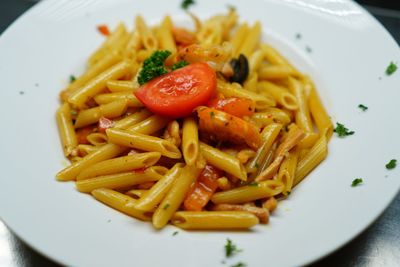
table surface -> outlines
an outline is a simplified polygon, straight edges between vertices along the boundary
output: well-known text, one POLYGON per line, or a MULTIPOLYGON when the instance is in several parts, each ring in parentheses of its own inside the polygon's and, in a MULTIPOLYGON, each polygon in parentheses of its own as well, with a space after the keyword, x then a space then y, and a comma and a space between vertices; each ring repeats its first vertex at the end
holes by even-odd
MULTIPOLYGON (((310 267, 329 266, 400 266, 400 193, 384 213, 367 229, 360 235, 340 249, 328 256, 310 265, 310 267)), ((0 266, 59 266, 58 264, 38 253, 22 241, 16 236, 0 221, 0 266)), ((27 9, 34 5, 35 1, 11 0, 0 0, 0 33, 4 31, 8 25, 27 9)), ((365 6, 389 31, 400 44, 400 12, 398 11, 384 9, 377 7, 365 6)))

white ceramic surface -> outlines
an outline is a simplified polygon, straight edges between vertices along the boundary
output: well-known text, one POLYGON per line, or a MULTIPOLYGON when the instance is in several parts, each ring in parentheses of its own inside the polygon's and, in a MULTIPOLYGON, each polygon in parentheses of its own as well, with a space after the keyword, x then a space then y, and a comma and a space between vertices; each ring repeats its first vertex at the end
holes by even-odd
POLYGON ((73 184, 56 182, 53 175, 66 164, 60 146, 54 115, 58 104, 57 95, 67 83, 69 75, 80 73, 90 52, 98 46, 103 38, 96 30, 96 25, 105 23, 114 26, 120 19, 131 25, 135 14, 141 13, 147 21, 158 22, 163 14, 171 14, 176 22, 189 21, 179 7, 180 1, 88 0, 52 0, 41 2, 15 22, 0 38, 0 112, 1 120, 0 145, 1 149, 0 216, 16 234, 39 251, 61 263, 77 266, 223 266, 225 238, 231 238, 243 251, 233 258, 227 260, 226 266, 242 261, 249 266, 295 266, 308 263, 330 253, 347 242, 368 226, 388 205, 400 188, 400 167, 389 172, 384 165, 392 158, 400 159, 398 104, 400 97, 400 72, 388 77, 383 73, 390 61, 400 62, 399 48, 389 34, 368 14, 353 2, 344 0, 305 0, 223 1, 199 0, 192 10, 203 18, 226 10, 227 3, 236 6, 243 20, 262 22, 265 38, 285 54, 295 65, 315 79, 321 95, 334 121, 339 121, 355 132, 353 136, 342 139, 334 137, 329 145, 329 156, 291 195, 289 199, 282 202, 268 225, 259 225, 250 232, 180 232, 175 237, 171 234, 178 229, 171 226, 156 232, 150 225, 123 215, 95 201, 88 195, 77 193, 73 184), (349 185, 357 177, 364 178, 364 184, 354 188, 349 185), (363 113, 356 107, 362 103, 370 108, 363 113), (300 39, 295 38, 297 33, 302 34, 300 39))

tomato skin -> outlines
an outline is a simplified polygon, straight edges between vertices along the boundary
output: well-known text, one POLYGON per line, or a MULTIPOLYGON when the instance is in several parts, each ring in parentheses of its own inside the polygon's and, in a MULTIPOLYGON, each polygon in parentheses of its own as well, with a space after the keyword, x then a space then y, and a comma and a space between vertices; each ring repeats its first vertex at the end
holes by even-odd
POLYGON ((212 99, 208 104, 209 107, 212 107, 225 112, 229 114, 237 117, 242 118, 245 116, 250 116, 254 114, 254 102, 248 99, 233 97, 229 97, 231 98, 217 99, 212 99))
POLYGON ((194 63, 161 76, 153 79, 139 88, 134 94, 149 110, 156 114, 168 117, 175 118, 189 116, 196 107, 206 104, 213 94, 216 89, 216 75, 213 69, 206 63, 200 63, 194 63))
POLYGON ((100 33, 105 36, 109 36, 110 34, 110 33, 109 29, 107 25, 105 25, 101 24, 103 25, 98 25, 97 28, 100 33))
POLYGON ((206 165, 200 174, 197 180, 193 186, 191 191, 186 197, 184 201, 184 206, 185 210, 192 211, 201 211, 203 207, 207 204, 218 187, 217 179, 223 176, 223 172, 212 165, 206 165))
POLYGON ((81 128, 76 131, 76 133, 78 144, 89 144, 91 143, 87 140, 87 136, 91 133, 93 132, 93 126, 88 126, 81 128))

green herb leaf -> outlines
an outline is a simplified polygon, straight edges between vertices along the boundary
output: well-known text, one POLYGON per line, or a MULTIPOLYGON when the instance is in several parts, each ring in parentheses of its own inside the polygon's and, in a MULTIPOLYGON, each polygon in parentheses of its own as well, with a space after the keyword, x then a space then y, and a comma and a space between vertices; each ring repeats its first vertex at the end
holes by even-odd
POLYGON ((185 10, 189 9, 190 6, 195 4, 195 1, 193 0, 183 0, 181 4, 181 8, 185 10))
POLYGON ((229 239, 227 239, 227 243, 225 245, 225 253, 226 257, 230 257, 242 251, 240 248, 239 250, 235 244, 233 244, 233 242, 229 239))
POLYGON ((336 125, 336 129, 335 127, 334 131, 339 137, 343 137, 347 136, 352 135, 356 132, 352 131, 349 131, 348 127, 347 129, 343 124, 337 122, 336 125))
POLYGON ((175 236, 180 232, 176 231, 171 235, 175 236))
POLYGON ((363 111, 364 111, 368 110, 368 107, 362 104, 359 104, 358 107, 359 108, 363 111))
POLYGON ((258 163, 255 163, 254 167, 258 169, 260 167, 258 163))
POLYGON ((213 118, 215 117, 215 114, 212 110, 210 113, 210 117, 213 118))
POLYGON ((164 205, 163 209, 166 210, 169 208, 170 204, 168 204, 168 203, 164 205))
POLYGON ((300 40, 302 37, 301 33, 296 33, 295 38, 298 40, 300 40))
POLYGON ((397 69, 398 68, 396 64, 393 62, 391 62, 386 69, 386 75, 388 75, 388 76, 393 74, 397 69))
POLYGON ((394 169, 395 168, 397 164, 397 160, 395 159, 393 159, 389 161, 390 162, 385 165, 388 170, 394 169))
POLYGON ((310 46, 306 46, 305 50, 306 48, 306 52, 311 53, 312 53, 313 50, 312 49, 310 46))
POLYGON ((236 6, 229 4, 228 3, 227 8, 231 11, 236 11, 236 6))
POLYGON ((170 51, 166 50, 161 50, 153 52, 154 53, 144 61, 143 64, 142 68, 138 76, 138 83, 141 85, 157 77, 167 73, 169 71, 164 67, 164 62, 168 57, 171 53, 170 51))
POLYGON ((182 61, 177 62, 174 64, 173 65, 171 69, 174 70, 184 67, 190 64, 186 61, 184 60, 180 60, 182 61))
POLYGON ((363 183, 363 179, 361 178, 357 178, 353 180, 351 186, 354 187, 362 183, 363 183))
POLYGON ((247 184, 248 186, 257 187, 258 187, 259 184, 258 183, 253 181, 253 182, 247 184))
POLYGON ((247 265, 245 263, 241 262, 238 263, 230 266, 233 267, 246 267, 247 265))
POLYGON ((77 78, 73 75, 70 75, 69 79, 70 83, 73 83, 76 79, 77 78))

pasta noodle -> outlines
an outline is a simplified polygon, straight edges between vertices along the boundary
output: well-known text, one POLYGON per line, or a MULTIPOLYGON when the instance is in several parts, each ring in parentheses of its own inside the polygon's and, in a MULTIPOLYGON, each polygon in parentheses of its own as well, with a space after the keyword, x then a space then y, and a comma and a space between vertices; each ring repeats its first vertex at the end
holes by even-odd
POLYGON ((133 29, 129 29, 121 22, 88 58, 86 70, 60 93, 61 103, 55 114, 64 155, 72 164, 55 174, 58 181, 74 181, 77 191, 90 194, 97 200, 129 216, 144 221, 150 221, 156 230, 165 227, 168 223, 186 230, 246 230, 259 223, 268 223, 271 214, 279 205, 278 200, 287 196, 315 168, 326 158, 333 127, 327 111, 311 78, 298 70, 274 47, 261 41, 262 27, 260 21, 253 24, 240 21, 236 10, 230 9, 228 13, 214 16, 202 21, 192 13, 188 13, 195 25, 195 30, 178 27, 169 15, 162 18, 159 24, 148 25, 142 16, 136 16, 133 29))

